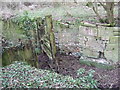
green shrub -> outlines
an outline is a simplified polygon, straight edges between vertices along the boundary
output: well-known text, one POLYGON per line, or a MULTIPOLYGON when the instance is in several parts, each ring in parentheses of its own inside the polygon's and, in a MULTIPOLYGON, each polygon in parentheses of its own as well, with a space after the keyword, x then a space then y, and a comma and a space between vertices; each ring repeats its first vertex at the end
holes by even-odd
MULTIPOLYGON (((86 87, 87 85, 87 88, 97 88, 97 82, 93 77, 95 76, 93 74, 95 71, 91 69, 89 71, 85 71, 85 69, 81 68, 77 71, 77 75, 80 77, 78 79, 85 83, 87 83, 86 87), (86 74, 88 75, 85 75, 86 74)), ((83 85, 84 87, 84 84, 83 85)))
POLYGON ((1 73, 3 83, 2 81, 2 83, 3 87, 8 88, 8 87, 11 88, 39 88, 37 87, 42 88, 97 88, 97 85, 96 80, 93 79, 93 72, 92 70, 88 72, 83 69, 79 69, 78 72, 79 78, 73 79, 72 77, 68 76, 66 76, 60 75, 54 72, 46 70, 37 69, 33 67, 32 67, 26 63, 22 62, 16 62, 8 66, 2 68, 3 72, 4 73, 1 73), (89 73, 87 75, 84 75, 84 73, 85 72, 89 73), (83 75, 85 76, 81 76, 83 77, 80 76, 83 75))

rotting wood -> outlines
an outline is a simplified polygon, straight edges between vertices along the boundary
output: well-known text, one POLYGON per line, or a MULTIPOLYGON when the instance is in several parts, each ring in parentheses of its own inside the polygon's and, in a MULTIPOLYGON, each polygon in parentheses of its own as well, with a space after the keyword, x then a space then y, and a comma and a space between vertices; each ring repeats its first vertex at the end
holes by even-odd
POLYGON ((59 70, 58 62, 56 58, 55 59, 56 53, 56 48, 55 41, 55 37, 53 32, 53 28, 52 15, 49 15, 45 17, 46 25, 46 29, 45 29, 48 34, 49 39, 50 43, 51 54, 52 56, 51 57, 52 61, 53 59, 56 65, 57 70, 59 70))

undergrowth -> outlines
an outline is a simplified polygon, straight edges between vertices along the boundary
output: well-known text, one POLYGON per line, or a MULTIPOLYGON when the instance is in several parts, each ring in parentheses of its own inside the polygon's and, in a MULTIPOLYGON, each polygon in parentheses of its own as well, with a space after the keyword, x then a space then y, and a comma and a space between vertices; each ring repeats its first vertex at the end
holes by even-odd
POLYGON ((20 62, 16 61, 16 62, 8 66, 2 68, 2 72, 0 76, 2 76, 2 82, 3 88, 97 88, 97 82, 93 77, 93 72, 94 72, 93 70, 87 71, 86 70, 81 68, 82 69, 79 69, 77 73, 78 76, 79 77, 74 79, 73 77, 60 75, 54 72, 46 70, 38 69, 34 68, 36 67, 31 67, 31 66, 24 62, 20 62))

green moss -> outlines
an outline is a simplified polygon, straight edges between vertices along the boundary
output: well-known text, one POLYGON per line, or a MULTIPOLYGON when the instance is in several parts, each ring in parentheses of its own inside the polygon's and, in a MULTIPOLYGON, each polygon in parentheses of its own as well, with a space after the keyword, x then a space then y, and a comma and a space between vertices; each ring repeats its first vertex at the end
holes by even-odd
POLYGON ((99 68, 106 69, 110 70, 108 69, 113 69, 114 67, 115 66, 105 64, 99 63, 93 61, 81 60, 80 59, 80 63, 83 64, 90 66, 93 66, 99 68))
POLYGON ((8 53, 6 52, 8 51, 4 51, 2 54, 2 65, 5 66, 10 64, 11 62, 10 63, 10 58, 8 57, 10 57, 8 53), (9 59, 9 60, 8 61, 8 59, 9 59))
POLYGON ((29 62, 28 63, 32 65, 33 63, 32 59, 31 61, 33 55, 32 54, 32 50, 28 49, 15 51, 16 50, 9 50, 5 49, 5 50, 2 54, 2 65, 5 66, 10 64, 14 61, 23 61, 21 60, 25 61, 29 62))

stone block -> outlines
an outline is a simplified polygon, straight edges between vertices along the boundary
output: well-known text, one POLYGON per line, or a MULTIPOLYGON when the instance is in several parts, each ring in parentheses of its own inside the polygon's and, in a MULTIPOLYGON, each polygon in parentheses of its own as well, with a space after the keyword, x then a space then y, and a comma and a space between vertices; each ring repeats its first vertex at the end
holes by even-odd
POLYGON ((111 60, 114 64, 115 63, 117 62, 119 58, 118 57, 118 50, 108 50, 110 51, 105 51, 104 53, 107 60, 111 60))
POLYGON ((117 43, 115 44, 107 44, 105 51, 106 49, 106 51, 113 50, 118 50, 118 44, 117 43))
POLYGON ((99 51, 103 51, 104 48, 100 41, 96 41, 96 39, 94 37, 92 38, 89 37, 87 43, 86 42, 86 47, 90 49, 98 52, 99 51))
POLYGON ((113 32, 119 32, 120 31, 118 27, 110 27, 113 28, 113 32))
POLYGON ((91 50, 87 48, 85 48, 85 50, 84 48, 82 52, 83 54, 84 55, 88 57, 90 57, 97 58, 99 54, 99 53, 91 50))
POLYGON ((120 31, 117 31, 113 32, 113 35, 116 36, 120 36, 120 31))
POLYGON ((120 37, 118 36, 114 36, 110 37, 110 44, 117 44, 119 39, 120 39, 120 37))
POLYGON ((98 37, 109 36, 113 36, 113 29, 115 28, 109 27, 98 27, 98 37))
POLYGON ((97 28, 90 27, 80 26, 79 29, 79 33, 84 34, 82 35, 93 36, 97 36, 97 28))

